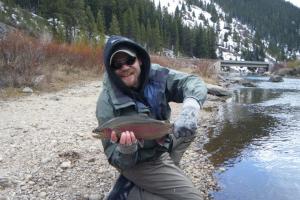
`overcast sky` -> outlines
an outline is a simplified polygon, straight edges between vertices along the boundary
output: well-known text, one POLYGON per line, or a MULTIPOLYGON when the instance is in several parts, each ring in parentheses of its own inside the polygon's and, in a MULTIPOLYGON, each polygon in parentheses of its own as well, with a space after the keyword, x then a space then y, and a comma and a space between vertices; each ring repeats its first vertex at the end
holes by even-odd
POLYGON ((300 8, 300 0, 285 0, 288 1, 300 8))

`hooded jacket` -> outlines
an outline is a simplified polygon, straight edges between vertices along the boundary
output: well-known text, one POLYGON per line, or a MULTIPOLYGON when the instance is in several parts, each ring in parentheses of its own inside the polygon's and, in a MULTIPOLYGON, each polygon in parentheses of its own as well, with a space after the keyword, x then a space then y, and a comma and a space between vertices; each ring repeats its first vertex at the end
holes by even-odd
MULTIPOLYGON (((171 110, 168 103, 173 101, 181 104, 186 97, 195 98, 201 106, 206 98, 207 90, 205 84, 199 77, 163 67, 157 64, 151 64, 149 55, 143 47, 131 40, 127 38, 119 36, 112 36, 109 39, 104 50, 104 62, 106 71, 104 75, 103 83, 103 87, 97 102, 96 116, 98 120, 99 126, 112 118, 119 116, 127 115, 146 114, 156 119, 163 120, 167 120, 170 118, 171 110), (137 57, 142 60, 140 80, 140 86, 135 90, 128 88, 114 72, 109 65, 110 58, 114 51, 118 50, 121 46, 132 49, 137 53, 137 57)), ((170 150, 171 146, 170 137, 166 137, 163 145, 159 144, 156 140, 145 140, 144 145, 138 147, 138 151, 132 154, 123 154, 116 149, 117 144, 111 142, 107 139, 102 139, 104 150, 110 164, 121 170, 132 167, 138 163, 158 158, 161 154, 170 150)))

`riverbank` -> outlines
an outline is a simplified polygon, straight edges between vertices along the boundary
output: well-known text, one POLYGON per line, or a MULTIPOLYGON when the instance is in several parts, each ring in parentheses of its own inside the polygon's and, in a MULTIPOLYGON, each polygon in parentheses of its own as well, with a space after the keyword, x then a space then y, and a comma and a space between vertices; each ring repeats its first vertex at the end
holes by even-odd
MULTIPOLYGON (((104 155, 100 140, 91 137, 91 130, 98 125, 95 116, 95 107, 98 95, 101 89, 101 81, 93 81, 91 82, 82 82, 70 88, 53 93, 37 94, 32 93, 28 96, 7 101, 0 101, 0 172, 0 199, 67 199, 102 199, 107 192, 118 175, 117 171, 109 165, 104 155)), ((214 126, 214 114, 222 100, 210 94, 200 115, 198 137, 185 154, 182 161, 181 166, 204 196, 204 199, 209 199, 209 191, 214 189, 216 185, 212 175, 214 168, 207 158, 206 152, 202 150, 202 145, 206 141, 205 130, 214 126)), ((173 120, 180 111, 181 104, 172 104, 173 111, 172 118, 173 120)))

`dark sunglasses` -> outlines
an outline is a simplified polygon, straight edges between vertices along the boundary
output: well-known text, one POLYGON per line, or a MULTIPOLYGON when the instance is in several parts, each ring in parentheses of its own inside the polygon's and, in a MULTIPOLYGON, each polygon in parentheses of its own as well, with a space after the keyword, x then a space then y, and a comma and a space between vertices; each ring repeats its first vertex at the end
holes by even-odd
POLYGON ((128 56, 126 60, 118 61, 114 62, 111 67, 115 70, 121 69, 123 65, 127 65, 130 66, 134 64, 136 60, 136 57, 128 56))

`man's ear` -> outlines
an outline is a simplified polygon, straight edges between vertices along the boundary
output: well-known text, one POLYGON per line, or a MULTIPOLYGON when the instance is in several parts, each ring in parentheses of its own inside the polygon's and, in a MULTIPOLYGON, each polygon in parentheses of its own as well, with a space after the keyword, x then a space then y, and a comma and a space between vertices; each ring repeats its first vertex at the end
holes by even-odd
POLYGON ((138 58, 139 65, 140 65, 141 67, 142 63, 141 59, 138 58))

